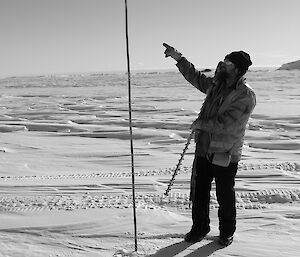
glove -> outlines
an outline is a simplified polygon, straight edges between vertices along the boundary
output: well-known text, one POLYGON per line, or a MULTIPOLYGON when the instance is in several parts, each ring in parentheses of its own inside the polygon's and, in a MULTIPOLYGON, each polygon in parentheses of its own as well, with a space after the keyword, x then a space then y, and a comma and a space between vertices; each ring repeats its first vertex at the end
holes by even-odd
POLYGON ((166 49, 164 52, 166 58, 170 56, 177 61, 179 61, 181 59, 182 55, 180 52, 179 52, 173 47, 165 43, 163 43, 163 46, 167 48, 166 49))

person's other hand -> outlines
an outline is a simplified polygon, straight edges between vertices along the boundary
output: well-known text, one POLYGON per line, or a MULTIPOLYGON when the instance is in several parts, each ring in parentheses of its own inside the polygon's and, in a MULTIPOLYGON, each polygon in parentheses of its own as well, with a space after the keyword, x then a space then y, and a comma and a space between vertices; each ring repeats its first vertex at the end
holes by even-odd
POLYGON ((179 61, 181 59, 182 55, 180 52, 179 52, 173 47, 165 43, 163 43, 163 46, 167 48, 165 49, 164 53, 166 58, 170 56, 177 61, 179 61))

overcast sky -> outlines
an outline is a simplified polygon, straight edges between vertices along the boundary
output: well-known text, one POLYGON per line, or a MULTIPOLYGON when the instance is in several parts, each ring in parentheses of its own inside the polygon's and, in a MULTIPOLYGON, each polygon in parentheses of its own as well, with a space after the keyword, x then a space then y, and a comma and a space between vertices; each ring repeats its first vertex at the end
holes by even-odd
MULTIPOLYGON (((252 58, 254 66, 278 66, 283 63, 300 59, 300 35, 299 31, 300 23, 299 15, 300 11, 300 0, 161 0, 128 0, 130 53, 132 69, 167 69, 174 68, 174 61, 164 58, 162 42, 166 42, 173 45, 199 68, 215 67, 218 61, 231 51, 242 50, 249 52, 252 58)), ((125 20, 124 9, 124 0, 0 0, 0 77, 16 75, 106 71, 115 70, 126 70, 125 20)))

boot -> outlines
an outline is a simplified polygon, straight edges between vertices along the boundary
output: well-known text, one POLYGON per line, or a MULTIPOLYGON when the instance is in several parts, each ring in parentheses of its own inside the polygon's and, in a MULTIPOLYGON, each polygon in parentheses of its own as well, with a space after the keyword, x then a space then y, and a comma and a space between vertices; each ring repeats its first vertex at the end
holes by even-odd
POLYGON ((184 238, 185 241, 191 243, 195 243, 200 241, 209 233, 210 229, 208 228, 207 230, 203 231, 197 230, 192 228, 191 231, 186 234, 184 238))

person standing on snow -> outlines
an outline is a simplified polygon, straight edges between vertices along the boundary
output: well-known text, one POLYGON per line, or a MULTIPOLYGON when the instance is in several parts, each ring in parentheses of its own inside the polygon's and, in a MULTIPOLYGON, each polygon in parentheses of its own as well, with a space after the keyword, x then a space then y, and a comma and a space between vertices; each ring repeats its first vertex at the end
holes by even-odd
POLYGON ((249 54, 243 51, 236 51, 226 55, 224 61, 220 61, 217 66, 214 77, 207 77, 199 71, 179 52, 173 47, 164 42, 165 52, 165 57, 171 57, 178 62, 176 65, 183 76, 189 82, 197 89, 206 94, 206 97, 201 109, 198 118, 192 123, 192 129, 195 133, 196 147, 191 179, 192 220, 193 224, 191 230, 184 237, 185 241, 193 243, 202 240, 210 230, 209 208, 211 184, 213 179, 215 180, 217 200, 219 204, 218 214, 219 222, 219 243, 224 246, 231 244, 233 240, 233 236, 236 229, 236 203, 234 185, 239 162, 241 158, 244 136, 248 120, 256 104, 256 100, 255 93, 246 82, 244 76, 249 68, 252 64, 249 54))

